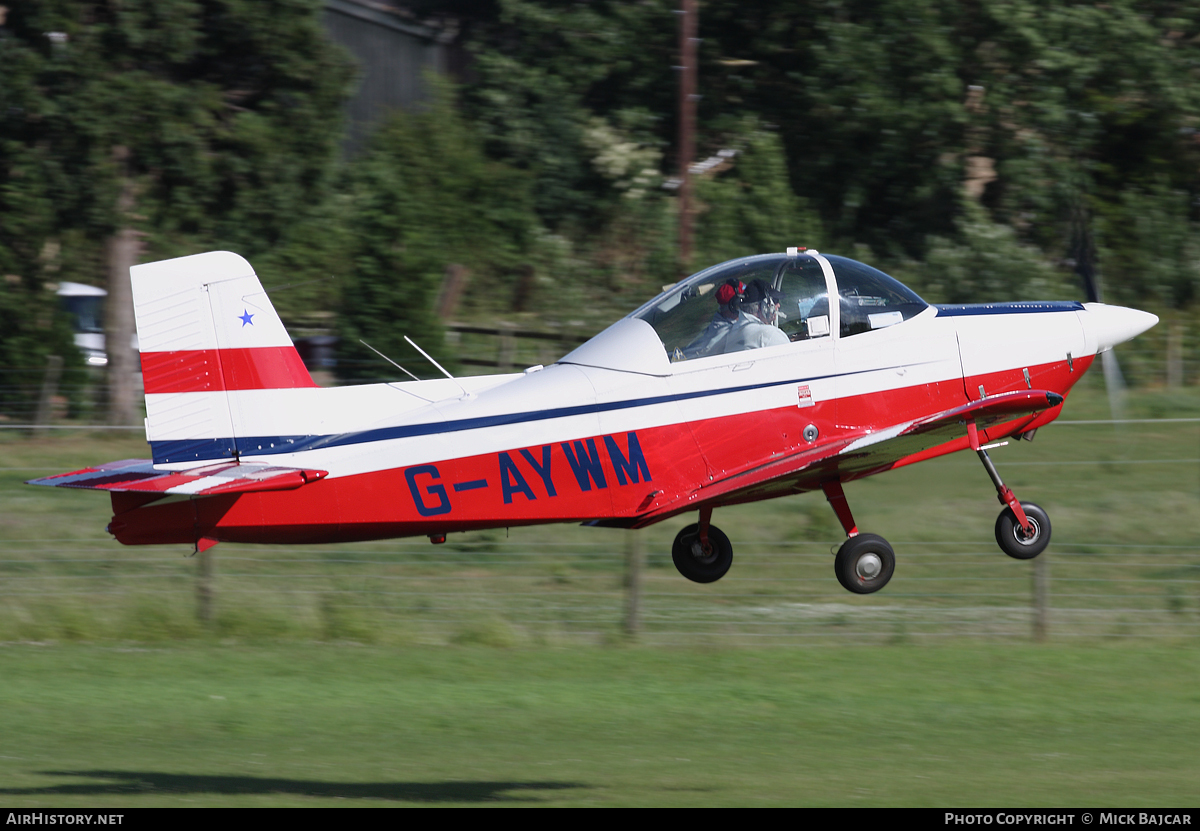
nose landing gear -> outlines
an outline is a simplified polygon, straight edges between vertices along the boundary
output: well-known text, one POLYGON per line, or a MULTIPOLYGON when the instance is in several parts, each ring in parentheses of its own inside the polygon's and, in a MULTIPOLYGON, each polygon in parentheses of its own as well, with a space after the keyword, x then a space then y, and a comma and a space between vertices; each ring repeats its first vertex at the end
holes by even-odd
POLYGON ((997 518, 995 529, 996 539, 1001 549, 1011 557, 1022 560, 1035 558, 1046 548, 1050 540, 1051 528, 1049 518, 1045 511, 1034 503, 1022 502, 1021 506, 1029 524, 1028 528, 1022 526, 1011 508, 1006 507, 997 518))
POLYGON ((1051 525, 1047 513, 1034 503, 1019 501, 1001 479, 987 452, 987 447, 981 445, 975 423, 971 421, 966 424, 971 448, 976 451, 988 474, 996 488, 999 501, 1006 506, 997 519, 995 529, 996 540, 1003 551, 1012 558, 1024 560, 1035 558, 1048 546, 1051 536, 1051 525))

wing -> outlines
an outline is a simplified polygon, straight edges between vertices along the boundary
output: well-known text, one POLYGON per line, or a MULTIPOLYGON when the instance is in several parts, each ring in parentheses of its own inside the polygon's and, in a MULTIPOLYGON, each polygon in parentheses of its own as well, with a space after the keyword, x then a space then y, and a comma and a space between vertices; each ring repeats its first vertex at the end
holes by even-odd
POLYGON ((945 446, 944 453, 968 447, 967 422, 973 422, 982 430, 1061 406, 1064 396, 1049 391, 1029 390, 997 395, 916 420, 900 423, 883 429, 840 437, 771 459, 685 493, 645 514, 627 520, 601 524, 620 524, 624 527, 644 527, 679 513, 699 507, 734 504, 818 489, 823 481, 859 478, 917 460, 924 451, 945 446))
POLYGON ((277 467, 259 463, 223 463, 182 471, 157 471, 151 460, 123 460, 30 481, 26 484, 60 487, 90 489, 129 493, 202 496, 259 491, 292 490, 328 476, 327 471, 277 467))

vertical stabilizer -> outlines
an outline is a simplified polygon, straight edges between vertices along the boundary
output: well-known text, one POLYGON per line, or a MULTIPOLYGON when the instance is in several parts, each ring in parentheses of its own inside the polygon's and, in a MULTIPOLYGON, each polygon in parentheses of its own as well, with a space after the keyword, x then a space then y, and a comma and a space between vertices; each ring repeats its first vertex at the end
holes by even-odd
POLYGON ((186 463, 236 457, 249 407, 271 407, 271 397, 246 392, 315 386, 252 267, 240 256, 227 252, 208 253, 136 266, 131 271, 135 315, 140 348, 147 407, 146 431, 156 463, 186 463))

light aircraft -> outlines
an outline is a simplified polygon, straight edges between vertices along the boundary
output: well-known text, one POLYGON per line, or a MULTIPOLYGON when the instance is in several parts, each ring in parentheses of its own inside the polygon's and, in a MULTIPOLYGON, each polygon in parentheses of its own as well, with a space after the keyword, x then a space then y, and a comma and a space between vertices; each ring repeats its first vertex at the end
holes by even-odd
POLYGON ((698 517, 675 538, 671 555, 680 573, 701 584, 718 580, 731 568, 732 544, 710 520, 715 508, 810 491, 823 491, 848 537, 834 558, 836 578, 851 592, 867 594, 886 586, 896 566, 892 547, 879 535, 859 532, 842 486, 849 481, 967 448, 977 452, 1004 506, 994 528, 1001 549, 1018 560, 1036 557, 1050 541, 1051 523, 1043 508, 1017 499, 998 474, 986 451, 1006 438, 1028 439, 1059 415, 1066 395, 1100 353, 1149 329, 1158 319, 1147 312, 1097 303, 1051 302, 931 306, 889 275, 851 259, 792 248, 721 263, 682 280, 554 363, 511 374, 321 388, 314 384, 250 264, 235 253, 215 252, 135 266, 131 276, 146 398, 146 433, 154 459, 118 461, 30 483, 110 491, 114 515, 107 529, 124 545, 182 543, 202 551, 219 542, 322 543, 426 535, 437 544, 452 532, 565 521, 637 529, 688 512, 698 517))

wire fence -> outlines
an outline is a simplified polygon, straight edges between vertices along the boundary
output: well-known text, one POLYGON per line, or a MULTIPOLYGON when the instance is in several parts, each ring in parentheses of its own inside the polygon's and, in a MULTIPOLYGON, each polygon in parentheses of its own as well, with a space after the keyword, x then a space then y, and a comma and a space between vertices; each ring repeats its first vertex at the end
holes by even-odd
POLYGON ((165 627, 158 637, 203 629, 206 603, 211 626, 229 635, 282 635, 437 643, 479 641, 498 644, 596 642, 633 635, 650 644, 874 642, 954 638, 1192 638, 1200 635, 1200 551, 1194 546, 1083 545, 1057 544, 1035 562, 1016 562, 983 543, 896 542, 898 573, 884 592, 864 598, 845 593, 834 580, 831 553, 836 543, 758 544, 736 555, 735 568, 719 583, 702 587, 677 575, 666 552, 651 551, 639 568, 637 545, 627 531, 623 542, 534 546, 510 541, 488 543, 488 550, 445 550, 403 541, 371 556, 353 548, 295 548, 279 555, 233 548, 209 559, 182 557, 178 546, 113 552, 113 545, 49 539, 0 541, 0 631, 9 638, 114 636, 156 625, 165 627))

